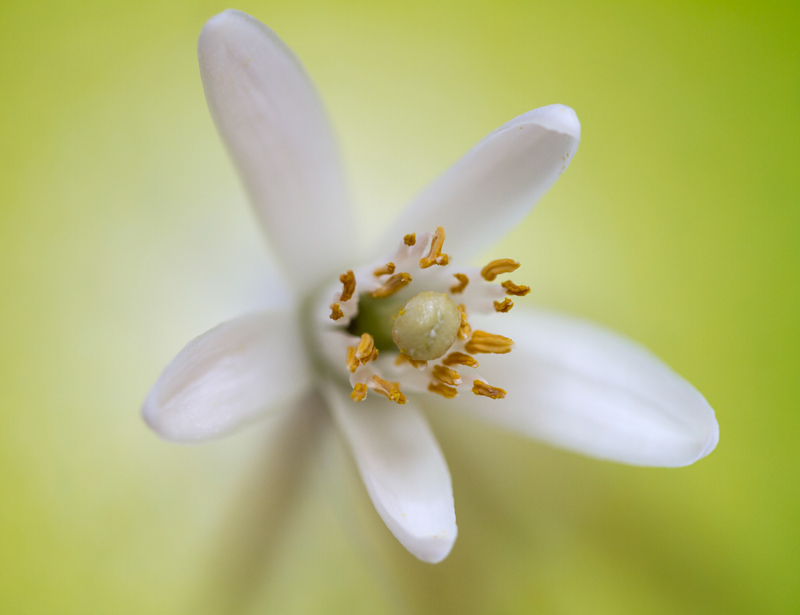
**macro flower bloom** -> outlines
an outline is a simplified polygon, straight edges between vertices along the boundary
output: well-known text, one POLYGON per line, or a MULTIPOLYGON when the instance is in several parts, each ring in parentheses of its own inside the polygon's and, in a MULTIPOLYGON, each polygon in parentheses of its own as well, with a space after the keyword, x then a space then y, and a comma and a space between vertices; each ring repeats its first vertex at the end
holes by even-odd
POLYGON ((646 466, 683 466, 710 454, 719 439, 714 411, 694 388, 644 348, 592 324, 546 312, 513 308, 513 298, 530 290, 507 279, 521 264, 503 257, 474 270, 464 263, 511 229, 569 166, 579 143, 580 125, 572 109, 556 104, 524 113, 488 135, 425 191, 405 211, 361 258, 359 228, 350 211, 336 144, 319 99, 299 60, 272 31, 245 13, 229 10, 209 20, 199 38, 198 51, 204 90, 214 121, 236 164, 294 297, 293 306, 269 309, 228 321, 190 342, 169 365, 151 391, 143 407, 144 420, 166 440, 191 443, 215 439, 257 418, 289 410, 312 389, 319 393, 352 454, 376 510, 399 541, 415 556, 432 564, 448 556, 457 534, 450 472, 422 411, 447 406, 453 414, 466 413, 565 449, 607 460, 646 466))

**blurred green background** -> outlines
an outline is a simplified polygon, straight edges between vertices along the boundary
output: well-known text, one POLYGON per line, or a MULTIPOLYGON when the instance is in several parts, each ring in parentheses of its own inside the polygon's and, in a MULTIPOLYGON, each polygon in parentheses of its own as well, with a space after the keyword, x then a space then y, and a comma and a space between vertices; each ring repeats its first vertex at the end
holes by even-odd
POLYGON ((685 470, 631 468, 582 458, 469 422, 431 417, 453 475, 460 535, 451 557, 438 567, 419 563, 396 543, 372 510, 345 454, 324 428, 308 434, 309 453, 281 450, 268 424, 201 448, 162 443, 139 419, 139 405, 161 370, 186 341, 215 324, 269 301, 276 271, 205 107, 196 61, 195 40, 205 20, 227 6, 212 1, 0 3, 0 311, 0 613, 647 613, 786 613, 800 611, 799 480, 800 196, 800 27, 794 2, 502 2, 246 1, 237 5, 272 27, 303 59, 328 106, 341 141, 363 229, 377 229, 413 195, 489 131, 530 108, 560 101, 575 108, 583 124, 583 142, 569 171, 518 229, 483 256, 519 258, 533 292, 526 301, 593 319, 643 342, 699 388, 717 411, 722 441, 712 456, 685 470))

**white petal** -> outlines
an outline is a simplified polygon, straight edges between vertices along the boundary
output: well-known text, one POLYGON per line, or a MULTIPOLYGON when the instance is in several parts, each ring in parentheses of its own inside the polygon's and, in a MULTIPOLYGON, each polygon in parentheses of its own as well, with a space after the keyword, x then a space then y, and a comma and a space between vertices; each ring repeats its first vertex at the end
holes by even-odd
POLYGON ((255 19, 239 11, 227 10, 208 21, 198 40, 198 56, 207 102, 215 122, 236 164, 271 242, 296 287, 303 289, 311 288, 323 277, 341 267, 351 236, 347 194, 336 143, 320 100, 300 61, 275 33, 255 19))
POLYGON ((714 412, 700 393, 644 347, 592 324, 549 313, 516 311, 493 319, 490 331, 506 334, 517 343, 509 355, 495 356, 478 355, 481 373, 491 379, 490 384, 506 389, 506 400, 490 400, 465 393, 456 400, 456 411, 468 410, 487 420, 570 450, 600 458, 636 465, 673 467, 688 465, 709 454, 718 443, 719 431, 714 412))
POLYGON ((215 438, 270 412, 280 410, 310 388, 309 372, 300 335, 292 312, 272 311, 245 316, 222 324, 191 341, 168 366, 152 389, 143 407, 143 416, 147 423, 165 439, 187 443, 198 442, 215 438))
POLYGON ((392 245, 407 233, 433 231, 439 225, 444 226, 447 236, 444 247, 453 262, 464 262, 483 248, 498 240, 516 225, 567 168, 575 155, 580 138, 580 124, 574 111, 564 105, 550 105, 523 114, 488 135, 418 197, 390 228, 381 245, 392 245))
POLYGON ((364 483, 377 511, 395 537, 417 558, 430 563, 439 563, 450 553, 457 534, 452 487, 446 462, 425 419, 409 402, 401 407, 372 392, 361 403, 352 402, 346 390, 329 383, 324 391, 337 424, 350 446, 364 483))

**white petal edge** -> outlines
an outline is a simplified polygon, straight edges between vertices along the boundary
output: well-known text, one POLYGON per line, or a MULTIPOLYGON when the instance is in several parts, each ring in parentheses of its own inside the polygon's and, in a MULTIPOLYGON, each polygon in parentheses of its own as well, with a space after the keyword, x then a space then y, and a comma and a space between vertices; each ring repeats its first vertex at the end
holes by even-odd
POLYGON ((719 429, 714 412, 702 395, 690 384, 644 347, 593 324, 547 312, 516 309, 511 313, 474 324, 490 331, 505 334, 517 343, 511 354, 499 356, 478 355, 481 373, 494 385, 507 390, 507 399, 495 401, 464 392, 451 407, 559 447, 602 459, 643 466, 675 467, 688 465, 709 454, 718 445, 719 429))
POLYGON ((498 240, 519 223, 539 199, 568 167, 575 155, 580 139, 580 124, 574 110, 563 105, 555 104, 536 109, 517 117, 491 133, 475 146, 459 161, 417 197, 392 225, 376 248, 377 253, 383 245, 394 245, 405 233, 434 231, 441 224, 446 230, 445 252, 451 256, 451 262, 465 262, 482 249, 498 240))
POLYGON ((200 35, 198 43, 199 64, 207 102, 216 125, 232 156, 273 248, 288 274, 292 285, 302 291, 313 287, 332 272, 342 268, 352 234, 347 192, 336 142, 321 102, 299 59, 275 33, 253 17, 236 10, 227 10, 207 22, 200 35))
POLYGON ((309 371, 299 330, 293 313, 287 310, 250 314, 222 324, 191 341, 171 362, 149 393, 142 410, 145 421, 164 439, 184 443, 196 443, 216 438, 256 419, 286 407, 310 388, 309 371))
POLYGON ((327 383, 325 391, 335 422, 349 445, 367 491, 378 513, 389 529, 406 549, 421 560, 430 563, 439 563, 450 553, 457 536, 457 530, 451 481, 446 462, 427 422, 417 409, 410 403, 400 406, 370 391, 366 400, 356 403, 350 399, 348 391, 334 384, 327 383))

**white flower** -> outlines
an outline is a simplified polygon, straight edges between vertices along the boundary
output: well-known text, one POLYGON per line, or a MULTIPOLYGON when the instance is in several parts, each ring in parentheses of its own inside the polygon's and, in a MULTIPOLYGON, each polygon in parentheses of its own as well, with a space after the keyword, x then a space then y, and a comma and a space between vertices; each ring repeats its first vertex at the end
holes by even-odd
POLYGON ((357 270, 359 229, 351 214, 336 146, 321 104, 298 59, 272 31, 245 13, 229 10, 209 20, 200 35, 198 53, 208 106, 236 164, 296 299, 292 308, 268 310, 229 321, 190 342, 166 369, 144 403, 144 419, 164 438, 179 442, 198 442, 219 437, 253 419, 279 413, 316 388, 351 450, 371 499, 387 526, 410 552, 424 561, 439 562, 449 554, 457 534, 449 469, 420 409, 446 405, 455 413, 469 413, 546 442, 587 455, 636 465, 683 466, 709 454, 719 439, 713 410, 696 390, 644 348, 590 324, 550 313, 508 309, 503 293, 522 294, 526 288, 489 283, 495 272, 508 273, 519 265, 510 261, 494 262, 484 271, 456 267, 511 229, 565 170, 579 145, 580 125, 572 109, 557 104, 527 112, 490 134, 422 194, 371 247, 371 263, 357 270), (434 325, 397 319, 396 331, 411 356, 428 336, 441 341, 442 330, 449 328, 444 357, 423 354, 410 362, 389 339, 392 318, 408 298, 422 291, 438 291, 431 304, 440 316, 434 325), (457 303, 474 330, 488 328, 505 336, 472 337, 447 295, 457 303))

